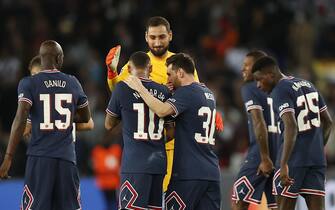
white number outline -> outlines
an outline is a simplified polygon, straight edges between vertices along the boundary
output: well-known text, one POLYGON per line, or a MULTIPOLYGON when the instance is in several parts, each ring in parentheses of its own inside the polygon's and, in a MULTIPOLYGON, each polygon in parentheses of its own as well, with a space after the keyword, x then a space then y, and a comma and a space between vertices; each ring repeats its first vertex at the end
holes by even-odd
POLYGON ((267 104, 269 105, 270 117, 270 123, 272 124, 268 125, 268 132, 275 133, 279 132, 278 131, 278 128, 275 121, 275 115, 273 109, 273 99, 268 97, 267 100, 267 104))
POLYGON ((212 112, 209 107, 204 107, 203 105, 198 111, 198 116, 207 116, 206 120, 203 123, 203 128, 205 132, 205 136, 202 136, 202 133, 195 133, 195 137, 194 135, 195 140, 199 143, 206 144, 215 145, 214 130, 215 132, 215 121, 216 111, 214 108, 212 112))
POLYGON ((299 132, 304 131, 310 130, 312 128, 311 124, 315 127, 320 127, 320 113, 318 104, 319 100, 319 96, 317 92, 312 92, 304 95, 299 96, 296 101, 297 107, 303 107, 303 108, 299 113, 297 117, 298 130, 299 132), (313 112, 313 113, 317 114, 317 118, 310 119, 306 119, 306 116, 307 118, 309 112, 313 112), (314 103, 315 101, 316 105, 314 103))
POLYGON ((60 120, 55 120, 53 124, 53 122, 51 122, 51 108, 52 110, 51 103, 51 98, 50 94, 40 94, 39 97, 40 101, 44 102, 43 103, 43 121, 40 125, 40 130, 53 130, 55 126, 58 130, 66 130, 71 124, 71 111, 67 108, 62 107, 62 102, 64 102, 68 104, 72 103, 72 94, 55 94, 54 97, 55 101, 54 108, 60 115, 65 115, 65 123, 60 120))
POLYGON ((138 112, 137 113, 137 130, 138 131, 134 132, 133 138, 137 140, 159 140, 163 137, 162 136, 164 125, 164 120, 160 117, 159 120, 158 129, 156 133, 154 131, 156 126, 155 125, 155 118, 158 117, 153 111, 149 109, 149 115, 148 130, 149 131, 145 132, 145 108, 144 103, 134 103, 133 106, 133 110, 138 112))

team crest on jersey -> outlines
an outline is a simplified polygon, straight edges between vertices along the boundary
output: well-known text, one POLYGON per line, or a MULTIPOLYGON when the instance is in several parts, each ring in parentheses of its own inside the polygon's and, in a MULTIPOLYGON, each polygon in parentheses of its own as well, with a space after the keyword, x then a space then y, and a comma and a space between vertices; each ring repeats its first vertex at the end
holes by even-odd
POLYGON ((30 191, 29 187, 26 185, 25 184, 23 193, 22 197, 21 210, 31 210, 32 205, 34 200, 32 193, 30 191))
POLYGON ((165 209, 168 210, 184 210, 186 209, 186 205, 180 197, 174 190, 173 192, 168 195, 165 200, 165 209))

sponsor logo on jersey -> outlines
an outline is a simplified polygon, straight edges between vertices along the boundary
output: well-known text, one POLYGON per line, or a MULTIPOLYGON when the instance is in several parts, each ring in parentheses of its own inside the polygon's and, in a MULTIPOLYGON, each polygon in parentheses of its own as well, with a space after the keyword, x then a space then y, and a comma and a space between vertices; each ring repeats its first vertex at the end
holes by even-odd
POLYGON ((285 108, 289 107, 289 104, 287 103, 285 103, 279 106, 279 111, 281 111, 285 108))

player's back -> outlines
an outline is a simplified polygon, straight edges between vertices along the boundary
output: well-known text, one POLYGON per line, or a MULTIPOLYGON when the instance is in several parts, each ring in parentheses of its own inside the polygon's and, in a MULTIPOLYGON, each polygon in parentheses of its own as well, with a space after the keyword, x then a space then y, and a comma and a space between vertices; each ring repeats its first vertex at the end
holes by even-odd
POLYGON ((253 126, 253 123, 250 111, 254 109, 259 110, 263 112, 263 116, 265 121, 268 133, 268 143, 270 156, 271 160, 275 162, 278 148, 278 136, 276 120, 274 115, 273 108, 273 100, 264 92, 260 90, 257 86, 255 81, 246 82, 242 87, 241 90, 243 101, 244 102, 248 120, 249 144, 248 154, 246 158, 246 163, 245 167, 249 167, 253 168, 258 166, 261 160, 259 146, 257 142, 253 126))
POLYGON ((84 93, 80 84, 74 76, 68 75, 57 70, 45 70, 33 76, 26 77, 21 80, 19 87, 19 100, 26 101, 32 105, 30 113, 32 125, 32 137, 27 152, 28 155, 58 158, 70 161, 75 162, 74 140, 72 135, 74 115, 77 109, 88 105, 87 97, 84 93))
MULTIPOLYGON (((122 126, 124 146, 123 150, 121 172, 124 173, 137 173, 160 174, 166 174, 166 157, 165 148, 164 125, 164 119, 159 117, 150 110, 138 93, 130 88, 123 82, 119 82, 113 92, 112 98, 108 106, 107 112, 112 115, 116 116, 122 120, 122 126)), ((151 93, 155 97, 164 102, 169 96, 169 92, 167 88, 148 79, 141 79, 142 83, 151 93)))
MULTIPOLYGON (((298 128, 298 132, 295 145, 288 163, 293 166, 303 166, 324 165, 326 164, 324 154, 323 134, 321 126, 320 116, 320 112, 326 109, 326 105, 322 97, 312 83, 308 81, 299 78, 289 77, 289 78, 281 80, 272 92, 271 95, 275 103, 276 109, 276 115, 281 117, 286 112, 294 112, 296 119, 298 128), (282 99, 284 100, 277 100, 277 98, 282 99)), ((279 118, 281 134, 280 141, 283 147, 283 132, 284 128, 280 118, 279 118)), ((279 164, 280 157, 278 157, 277 164, 279 164)), ((280 151, 279 155, 281 155, 280 151)))
POLYGON ((174 109, 176 113, 175 149, 173 167, 172 178, 175 180, 189 179, 210 180, 218 181, 219 179, 218 159, 213 150, 215 143, 214 137, 216 108, 214 94, 205 86, 199 83, 193 83, 190 85, 179 87, 176 91, 174 96, 168 100, 174 109), (178 114, 178 111, 182 110, 184 111, 178 114), (177 105, 181 103, 183 105, 177 105))

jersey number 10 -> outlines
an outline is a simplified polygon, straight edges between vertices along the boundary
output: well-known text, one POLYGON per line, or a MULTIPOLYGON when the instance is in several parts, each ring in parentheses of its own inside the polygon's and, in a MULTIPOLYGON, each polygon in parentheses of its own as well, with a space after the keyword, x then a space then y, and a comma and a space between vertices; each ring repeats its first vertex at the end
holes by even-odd
POLYGON ((133 137, 134 139, 145 140, 151 139, 152 140, 160 140, 162 137, 162 133, 164 124, 164 120, 160 118, 159 117, 158 130, 156 133, 154 132, 155 128, 155 115, 153 111, 149 109, 149 119, 148 126, 145 126, 145 107, 143 103, 134 103, 133 106, 133 110, 136 110, 138 114, 137 119, 137 130, 134 134, 133 137), (147 132, 145 132, 145 127, 149 127, 148 128, 147 132))

